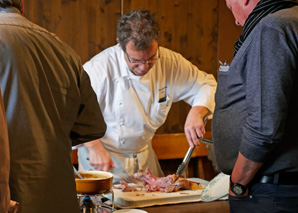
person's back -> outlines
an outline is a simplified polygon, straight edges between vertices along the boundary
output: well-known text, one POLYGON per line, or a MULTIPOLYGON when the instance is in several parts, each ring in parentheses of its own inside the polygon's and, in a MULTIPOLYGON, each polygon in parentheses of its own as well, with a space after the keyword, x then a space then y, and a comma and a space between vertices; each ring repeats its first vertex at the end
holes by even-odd
POLYGON ((90 85, 89 78, 83 70, 80 60, 74 51, 52 34, 30 22, 20 14, 16 8, 7 8, 0 13, 0 36, 1 40, 0 51, 0 81, 6 113, 9 132, 11 159, 11 169, 10 182, 12 199, 20 202, 20 212, 78 212, 78 203, 76 197, 75 186, 70 154, 72 145, 104 136, 105 127, 95 95, 90 85))
POLYGON ((9 147, 7 129, 6 121, 5 117, 5 113, 1 92, 1 88, 0 90, 0 163, 0 175, 1 173, 0 180, 0 212, 7 212, 9 205, 10 196, 9 185, 9 170, 10 166, 9 165, 10 161, 9 152, 9 147))

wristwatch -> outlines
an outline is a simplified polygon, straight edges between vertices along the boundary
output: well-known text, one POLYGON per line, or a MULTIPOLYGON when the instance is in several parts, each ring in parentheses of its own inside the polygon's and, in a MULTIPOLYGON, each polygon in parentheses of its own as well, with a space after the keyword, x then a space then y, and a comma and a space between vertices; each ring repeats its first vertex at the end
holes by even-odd
POLYGON ((231 175, 230 178, 230 189, 234 194, 238 196, 239 195, 243 195, 247 190, 247 186, 244 186, 238 183, 233 183, 231 179, 231 175))

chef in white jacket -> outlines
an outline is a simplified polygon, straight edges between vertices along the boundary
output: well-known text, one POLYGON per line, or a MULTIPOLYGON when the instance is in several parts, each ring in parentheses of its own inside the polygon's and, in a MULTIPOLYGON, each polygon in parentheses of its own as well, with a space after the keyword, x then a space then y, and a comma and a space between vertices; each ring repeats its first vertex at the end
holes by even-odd
POLYGON ((157 129, 164 123, 173 102, 182 100, 192 106, 185 124, 185 132, 190 146, 199 145, 198 138, 202 138, 205 133, 203 118, 212 114, 214 107, 214 95, 216 87, 216 82, 213 75, 201 71, 181 55, 163 47, 159 46, 159 26, 154 17, 148 10, 134 10, 122 16, 117 24, 117 36, 118 44, 107 49, 98 54, 85 64, 84 68, 89 75, 92 86, 95 92, 107 126, 107 130, 105 136, 99 140, 92 141, 79 148, 79 170, 93 169, 105 171, 109 171, 111 167, 115 167, 130 175, 141 169, 148 167, 156 176, 164 176, 152 147, 151 141, 157 129))

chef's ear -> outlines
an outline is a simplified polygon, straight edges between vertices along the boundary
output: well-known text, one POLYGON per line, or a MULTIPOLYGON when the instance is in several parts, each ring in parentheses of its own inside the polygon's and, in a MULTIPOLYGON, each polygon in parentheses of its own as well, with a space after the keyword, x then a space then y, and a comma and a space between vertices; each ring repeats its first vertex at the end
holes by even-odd
POLYGON ((122 50, 123 50, 123 49, 120 43, 119 42, 118 36, 117 39, 116 37, 117 42, 122 50))
POLYGON ((121 49, 125 52, 126 52, 126 47, 124 47, 120 44, 122 43, 119 43, 119 41, 118 36, 116 39, 121 49))

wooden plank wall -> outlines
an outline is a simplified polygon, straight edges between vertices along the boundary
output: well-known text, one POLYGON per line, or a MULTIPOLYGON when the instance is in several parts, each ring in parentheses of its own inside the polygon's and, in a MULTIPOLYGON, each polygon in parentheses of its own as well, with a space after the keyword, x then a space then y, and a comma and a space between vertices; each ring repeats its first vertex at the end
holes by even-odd
POLYGON ((231 62, 233 58, 233 48, 234 44, 239 37, 242 31, 242 27, 238 26, 236 26, 234 17, 230 10, 227 7, 225 1, 219 1, 219 7, 218 34, 218 59, 222 61, 229 60, 227 61, 231 62))
POLYGON ((50 0, 46 1, 36 0, 24 0, 25 15, 28 19, 54 33, 73 48, 81 57, 83 64, 97 53, 110 46, 116 44, 116 24, 121 14, 120 11, 120 0, 50 0))
MULTIPOLYGON (((32 21, 54 33, 71 46, 80 56, 83 63, 102 50, 112 45, 116 44, 116 24, 122 12, 126 12, 134 8, 146 8, 152 11, 160 21, 162 34, 161 45, 169 48, 180 53, 194 64, 198 66, 200 69, 217 76, 218 40, 218 28, 219 0, 204 0, 200 1, 196 0, 49 0, 24 0, 25 12, 25 16, 32 21)), ((158 133, 183 132, 184 121, 190 108, 184 102, 180 102, 173 105, 166 123, 158 130, 158 133)))

